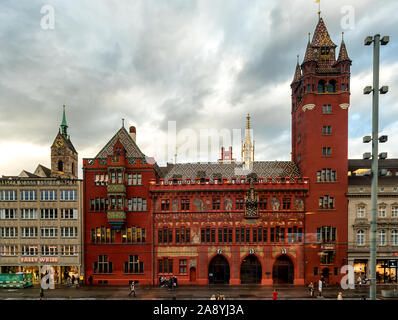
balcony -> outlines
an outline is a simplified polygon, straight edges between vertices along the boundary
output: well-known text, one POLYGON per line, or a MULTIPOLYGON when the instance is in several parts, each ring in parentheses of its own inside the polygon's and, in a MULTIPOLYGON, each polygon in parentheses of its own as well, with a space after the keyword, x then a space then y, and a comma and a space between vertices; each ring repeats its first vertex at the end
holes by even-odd
POLYGON ((107 214, 108 223, 114 228, 120 230, 124 225, 126 221, 126 212, 124 211, 108 211, 107 214))
POLYGON ((107 189, 108 195, 113 195, 111 194, 118 195, 125 195, 126 191, 126 186, 123 184, 108 184, 107 189))

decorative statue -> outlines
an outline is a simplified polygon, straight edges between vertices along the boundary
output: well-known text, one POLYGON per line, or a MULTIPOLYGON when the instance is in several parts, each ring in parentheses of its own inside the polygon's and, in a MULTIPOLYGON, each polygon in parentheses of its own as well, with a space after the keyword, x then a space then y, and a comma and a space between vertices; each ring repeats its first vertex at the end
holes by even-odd
POLYGON ((280 201, 276 198, 272 198, 270 201, 270 203, 272 207, 273 211, 278 211, 280 206, 280 201))

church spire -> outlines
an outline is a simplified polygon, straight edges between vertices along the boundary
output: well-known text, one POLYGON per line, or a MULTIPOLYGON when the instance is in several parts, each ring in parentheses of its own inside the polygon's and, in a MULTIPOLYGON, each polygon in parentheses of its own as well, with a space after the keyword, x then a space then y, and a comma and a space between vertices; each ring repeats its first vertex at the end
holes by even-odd
POLYGON ((311 42, 312 47, 333 47, 333 48, 337 47, 337 45, 333 43, 331 39, 325 24, 322 18, 320 17, 313 36, 312 43, 311 42))
POLYGON ((250 114, 248 114, 247 117, 247 124, 245 132, 245 141, 242 145, 242 161, 244 162, 245 166, 246 169, 250 169, 251 165, 254 160, 254 148, 250 132, 251 128, 250 127, 250 114))
POLYGON ((61 125, 61 132, 65 139, 68 139, 67 130, 68 126, 66 121, 65 110, 65 105, 63 105, 63 117, 61 125))

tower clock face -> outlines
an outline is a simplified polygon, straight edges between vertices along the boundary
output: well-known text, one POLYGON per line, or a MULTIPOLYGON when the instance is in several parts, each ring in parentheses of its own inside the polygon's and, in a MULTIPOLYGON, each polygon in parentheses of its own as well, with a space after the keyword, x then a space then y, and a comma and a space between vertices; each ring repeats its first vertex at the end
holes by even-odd
POLYGON ((55 143, 56 147, 59 148, 63 146, 64 144, 63 140, 60 138, 58 138, 55 143))

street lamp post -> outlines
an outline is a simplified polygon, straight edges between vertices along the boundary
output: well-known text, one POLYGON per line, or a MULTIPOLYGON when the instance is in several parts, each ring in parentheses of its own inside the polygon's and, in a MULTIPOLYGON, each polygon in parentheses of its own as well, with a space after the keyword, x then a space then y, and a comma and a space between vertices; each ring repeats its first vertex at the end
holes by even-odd
MULTIPOLYGON (((385 45, 390 41, 388 35, 380 39, 380 34, 377 34, 373 37, 370 36, 365 39, 364 44, 369 45, 373 42, 374 46, 373 55, 373 88, 369 87, 369 86, 364 89, 364 94, 373 93, 372 106, 372 135, 371 139, 372 143, 372 174, 371 197, 371 211, 370 234, 370 300, 376 300, 376 243, 377 221, 377 204, 378 182, 378 177, 379 173, 378 166, 378 147, 379 139, 378 135, 379 113, 379 93, 384 94, 388 92, 388 87, 384 86, 379 90, 379 72, 380 50, 380 44, 385 45)), ((379 142, 387 142, 387 137, 385 135, 379 142)), ((364 142, 370 142, 370 140, 364 138, 364 142)), ((385 158, 385 154, 381 157, 385 158)))

